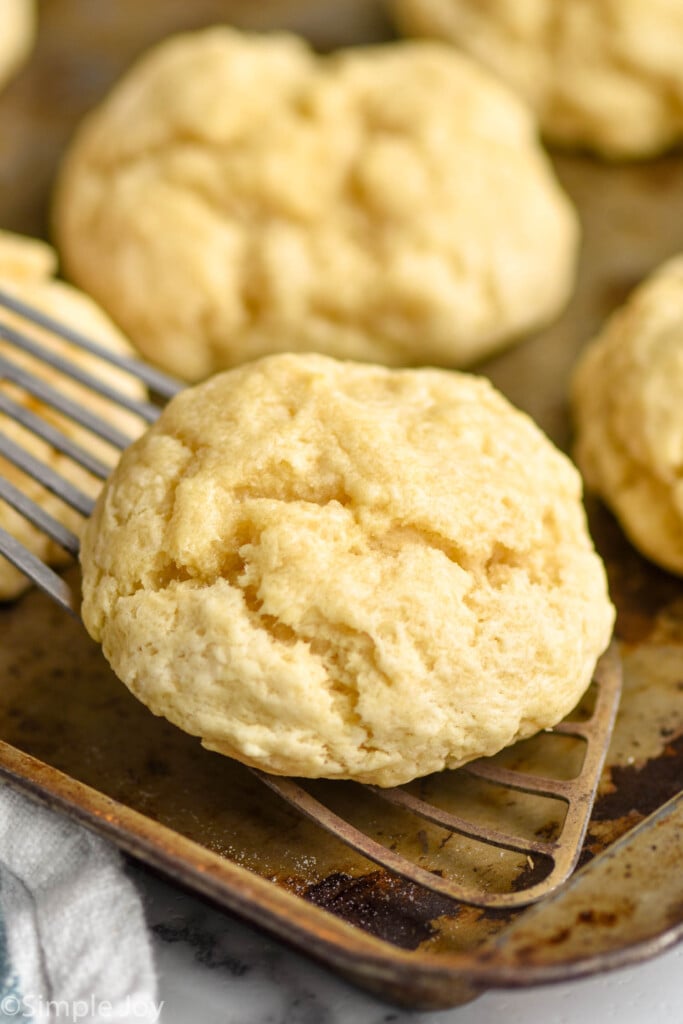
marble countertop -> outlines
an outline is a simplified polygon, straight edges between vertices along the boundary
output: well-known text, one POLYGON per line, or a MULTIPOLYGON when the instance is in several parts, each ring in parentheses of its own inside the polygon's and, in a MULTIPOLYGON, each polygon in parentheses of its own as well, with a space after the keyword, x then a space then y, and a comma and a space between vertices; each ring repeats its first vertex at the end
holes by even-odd
POLYGON ((133 863, 128 868, 142 896, 153 937, 159 980, 159 1000, 163 1001, 161 1024, 329 1024, 501 1024, 611 1024, 683 1024, 683 944, 645 964, 582 981, 531 990, 490 992, 464 1007, 432 1013, 405 1012, 358 991, 308 960, 133 863))

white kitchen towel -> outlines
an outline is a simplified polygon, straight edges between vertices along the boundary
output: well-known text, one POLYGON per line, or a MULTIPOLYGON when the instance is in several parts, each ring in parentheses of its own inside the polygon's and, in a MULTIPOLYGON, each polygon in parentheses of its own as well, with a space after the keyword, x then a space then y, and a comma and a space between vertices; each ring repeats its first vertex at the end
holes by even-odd
POLYGON ((125 873, 122 858, 112 845, 62 816, 24 797, 5 783, 0 783, 0 1022, 18 1024, 58 1020, 87 1024, 91 1021, 155 1023, 160 1014, 151 946, 140 898, 125 873))

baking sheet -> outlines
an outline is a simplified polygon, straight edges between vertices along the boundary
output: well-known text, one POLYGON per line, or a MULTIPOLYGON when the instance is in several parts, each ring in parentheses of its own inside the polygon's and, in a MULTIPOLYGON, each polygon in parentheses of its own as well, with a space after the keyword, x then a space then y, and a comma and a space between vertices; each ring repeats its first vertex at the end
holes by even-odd
MULTIPOLYGON (((362 985, 414 1007, 454 1005, 489 985, 533 983, 576 973, 577 952, 536 957, 533 969, 518 965, 510 974, 486 959, 487 944, 509 926, 511 915, 459 906, 386 874, 297 815, 240 766, 207 750, 165 722, 154 718, 117 682, 80 626, 35 591, 13 606, 0 609, 0 770, 113 837, 121 846, 323 960, 362 985)), ((42 236, 48 232, 50 188, 60 154, 77 120, 139 51, 169 31, 213 22, 228 14, 260 28, 282 23, 310 30, 321 47, 386 32, 381 12, 370 2, 321 5, 298 3, 165 2, 93 4, 87 0, 45 0, 40 43, 28 68, 0 98, 0 226, 42 236)), ((637 166, 606 166, 582 157, 557 157, 558 174, 578 206, 585 233, 577 291, 567 311, 554 326, 480 367, 518 405, 530 412, 560 446, 568 447, 570 434, 566 405, 567 380, 578 351, 607 315, 652 267, 683 247, 683 158, 676 156, 637 166)), ((680 582, 644 562, 630 547, 607 512, 589 500, 591 528, 608 566, 625 669, 624 698, 581 860, 588 861, 678 792, 683 781, 683 588, 680 582)), ((345 810, 435 871, 479 870, 479 859, 462 843, 439 849, 439 836, 382 807, 352 784, 320 785, 345 810)), ((681 929, 683 902, 662 886, 660 923, 644 939, 627 913, 618 914, 589 969, 601 969, 651 952, 681 929)), ((507 882, 534 868, 510 860, 502 872, 507 882)), ((528 764, 539 756, 533 744, 508 756, 528 764)), ((500 801, 495 813, 529 814, 520 803, 500 801)), ((492 862, 483 863, 496 885, 492 862)))

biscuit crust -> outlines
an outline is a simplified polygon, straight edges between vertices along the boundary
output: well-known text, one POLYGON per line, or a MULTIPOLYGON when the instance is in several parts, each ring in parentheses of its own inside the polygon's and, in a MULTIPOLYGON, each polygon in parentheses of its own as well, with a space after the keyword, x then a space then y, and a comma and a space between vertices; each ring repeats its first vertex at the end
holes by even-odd
POLYGON ((202 739, 204 746, 277 774, 355 779, 387 787, 491 753, 562 719, 588 686, 597 657, 608 643, 613 621, 604 572, 586 531, 579 474, 533 423, 482 379, 438 370, 391 370, 309 354, 273 356, 214 378, 174 399, 154 426, 124 454, 85 530, 82 550, 84 622, 121 679, 152 711, 202 739))
POLYGON ((391 0, 399 24, 407 33, 452 41, 499 76, 523 96, 537 114, 547 139, 561 144, 589 149, 612 159, 649 157, 668 149, 683 138, 683 6, 676 0, 513 0, 391 0))
POLYGON ((0 0, 0 86, 10 79, 25 59, 32 45, 35 33, 36 14, 34 0, 0 0))
POLYGON ((683 575, 683 333, 683 256, 667 262, 632 294, 583 353, 574 375, 572 394, 577 435, 575 448, 577 460, 587 483, 611 507, 631 541, 647 557, 672 572, 683 575))
POLYGON ((249 36, 220 27, 166 41, 143 58, 84 123, 65 162, 55 202, 56 233, 67 273, 105 307, 149 360, 192 382, 218 371, 272 352, 307 350, 390 365, 467 365, 556 316, 573 286, 578 231, 576 217, 536 139, 534 120, 513 94, 449 46, 415 42, 315 56, 301 39, 283 35, 249 36))
MULTIPOLYGON (((56 254, 48 245, 36 240, 0 232, 0 285, 12 295, 118 353, 130 354, 132 350, 126 340, 91 299, 54 278, 56 271, 56 254)), ((0 339, 0 352, 80 404, 101 415, 133 438, 139 435, 144 425, 137 417, 112 406, 84 386, 70 381, 40 361, 0 339)), ((0 412, 0 428, 5 435, 94 498, 100 488, 100 482, 8 416, 0 412)), ((6 381, 1 381, 0 390, 59 429, 63 433, 106 461, 113 460, 110 447, 71 421, 6 381)), ((65 552, 5 503, 0 500, 0 524, 38 557, 52 565, 64 565, 69 559, 65 552)), ((0 458, 0 473, 26 495, 78 535, 83 527, 81 517, 5 459, 0 458)), ((2 321, 20 331, 25 331, 46 347, 63 355, 82 368, 98 375, 102 373, 101 361, 78 351, 44 330, 27 326, 26 321, 2 310, 2 321)), ((29 586, 28 580, 0 555, 0 601, 16 597, 29 586)), ((132 397, 143 397, 146 389, 128 375, 111 369, 107 371, 108 382, 132 397)))

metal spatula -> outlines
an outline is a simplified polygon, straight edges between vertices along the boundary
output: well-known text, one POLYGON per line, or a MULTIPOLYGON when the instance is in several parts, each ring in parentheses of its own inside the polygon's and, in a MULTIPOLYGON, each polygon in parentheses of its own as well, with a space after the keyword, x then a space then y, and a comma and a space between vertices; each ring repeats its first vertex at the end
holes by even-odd
MULTIPOLYGON (((540 737, 529 762, 528 745, 470 765, 406 787, 384 790, 364 786, 357 805, 373 801, 378 811, 365 811, 354 824, 348 805, 334 809, 340 784, 309 785, 256 772, 265 784, 329 832, 387 870, 445 896, 481 907, 513 908, 534 902, 558 887, 572 872, 580 853, 616 712, 621 682, 618 656, 613 648, 600 660, 593 683, 593 703, 540 737), (391 815, 408 816, 412 821, 417 850, 412 857, 391 847, 391 815), (457 836, 450 870, 442 869, 435 855, 457 836), (564 766, 569 738, 581 754, 564 766)), ((93 510, 93 487, 88 493, 2 432, 2 414, 44 440, 97 482, 105 479, 121 450, 131 441, 108 418, 88 408, 88 394, 103 397, 113 411, 124 409, 150 424, 160 413, 158 405, 132 398, 110 383, 111 366, 130 374, 152 389, 162 401, 179 391, 181 384, 141 362, 114 354, 0 289, 0 498, 72 556, 78 553, 78 536, 1 473, 3 458, 21 472, 13 477, 34 481, 84 518, 93 510), (108 461, 92 454, 86 442, 76 442, 59 429, 60 419, 78 423, 83 436, 104 439, 112 453, 108 461), (86 351, 102 363, 100 372, 85 371, 69 358, 69 351, 86 351), (61 393, 58 381, 76 381, 83 389, 83 402, 61 393), (44 380, 47 365, 56 383, 44 380)), ((4 529, 0 529, 0 554, 71 613, 78 614, 77 597, 59 575, 4 529)))

